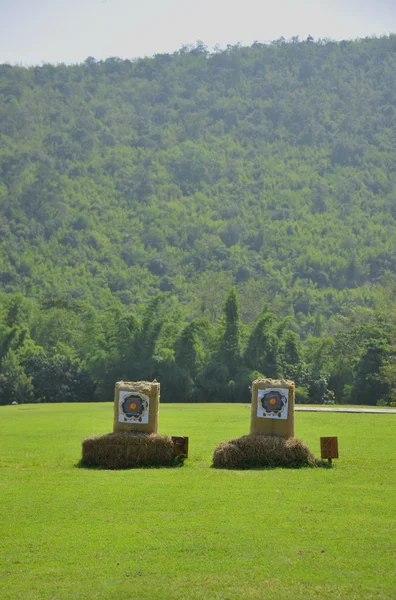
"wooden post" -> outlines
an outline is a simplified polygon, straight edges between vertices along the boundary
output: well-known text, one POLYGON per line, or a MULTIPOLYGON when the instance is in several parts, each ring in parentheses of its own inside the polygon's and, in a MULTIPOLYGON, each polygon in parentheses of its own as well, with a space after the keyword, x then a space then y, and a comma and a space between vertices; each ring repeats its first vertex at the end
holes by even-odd
POLYGON ((187 458, 188 454, 189 438, 185 436, 172 436, 171 438, 174 446, 174 450, 176 455, 181 456, 187 458))
POLYGON ((338 449, 338 438, 334 436, 332 437, 320 437, 321 453, 321 459, 328 459, 328 463, 331 467, 332 463, 332 458, 339 458, 338 449))
POLYGON ((294 415, 295 387, 294 382, 287 380, 257 379, 252 383, 252 397, 251 416, 250 433, 288 438, 294 436, 294 415))

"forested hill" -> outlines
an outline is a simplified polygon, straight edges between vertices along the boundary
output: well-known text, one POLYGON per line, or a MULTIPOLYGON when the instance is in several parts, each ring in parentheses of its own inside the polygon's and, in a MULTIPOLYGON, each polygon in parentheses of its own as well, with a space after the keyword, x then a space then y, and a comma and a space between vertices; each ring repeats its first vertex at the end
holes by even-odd
POLYGON ((203 317, 216 325, 223 313, 224 301, 233 284, 238 292, 242 322, 248 325, 258 317, 265 304, 280 317, 292 316, 293 329, 303 337, 335 334, 355 310, 374 310, 379 296, 394 278, 396 269, 395 122, 396 36, 339 42, 292 39, 210 52, 202 44, 134 61, 111 58, 101 62, 89 57, 83 64, 31 67, 0 65, 0 111, 1 131, 0 164, 1 241, 0 290, 8 297, 19 292, 42 307, 87 305, 99 311, 117 306, 121 312, 138 315, 152 296, 164 292, 169 306, 186 320, 203 317))

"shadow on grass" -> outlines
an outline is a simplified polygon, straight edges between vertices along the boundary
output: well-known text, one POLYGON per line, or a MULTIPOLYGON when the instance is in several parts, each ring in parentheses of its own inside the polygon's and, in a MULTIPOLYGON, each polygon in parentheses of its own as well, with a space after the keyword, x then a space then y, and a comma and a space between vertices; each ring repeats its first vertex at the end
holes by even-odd
POLYGON ((91 470, 100 470, 112 471, 121 470, 123 471, 141 469, 170 469, 179 468, 184 466, 184 462, 186 457, 180 456, 176 456, 174 462, 171 464, 152 464, 154 465, 147 464, 143 464, 131 466, 121 467, 115 467, 103 465, 94 465, 85 463, 81 458, 74 466, 75 468, 91 470))
POLYGON ((246 463, 240 466, 223 466, 211 464, 211 469, 239 471, 243 470, 260 471, 271 471, 277 469, 295 470, 306 469, 313 469, 317 468, 332 469, 334 465, 322 460, 316 460, 315 464, 284 464, 264 465, 250 464, 246 463))

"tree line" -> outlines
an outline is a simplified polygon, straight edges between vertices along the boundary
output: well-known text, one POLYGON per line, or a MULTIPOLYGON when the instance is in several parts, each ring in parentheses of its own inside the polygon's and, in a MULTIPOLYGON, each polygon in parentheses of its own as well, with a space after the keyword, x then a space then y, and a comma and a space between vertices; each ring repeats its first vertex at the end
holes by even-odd
MULTIPOLYGON (((161 384, 162 402, 249 402, 251 382, 258 377, 285 378, 294 380, 297 386, 296 399, 298 403, 345 403, 375 405, 386 405, 395 401, 396 365, 396 314, 394 310, 383 313, 380 307, 372 315, 352 315, 343 329, 332 338, 310 337, 302 341, 290 316, 281 319, 265 304, 256 321, 247 326, 241 323, 238 298, 235 288, 231 288, 226 298, 221 317, 215 324, 203 316, 186 323, 177 304, 169 294, 159 295, 150 301, 142 314, 137 315, 113 306, 103 312, 95 311, 90 306, 75 302, 48 303, 42 307, 20 295, 2 295, 1 300, 0 345, 0 404, 35 402, 75 402, 112 401, 115 381, 122 380, 157 379, 161 384)), ((394 285, 386 291, 395 295, 396 289, 394 285)))

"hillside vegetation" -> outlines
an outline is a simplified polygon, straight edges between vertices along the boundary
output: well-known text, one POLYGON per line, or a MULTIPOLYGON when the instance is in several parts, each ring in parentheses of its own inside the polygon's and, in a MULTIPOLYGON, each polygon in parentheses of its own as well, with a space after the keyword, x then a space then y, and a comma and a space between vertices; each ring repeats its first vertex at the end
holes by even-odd
POLYGON ((246 400, 249 380, 255 374, 293 377, 300 386, 300 401, 352 401, 368 403, 391 402, 394 379, 396 240, 395 150, 396 35, 347 42, 284 40, 211 52, 201 43, 164 55, 132 61, 113 58, 101 62, 89 57, 83 64, 31 67, 0 65, 0 175, 1 242, 0 287, 2 293, 0 401, 108 398, 115 378, 159 377, 166 400, 246 400), (46 388, 51 373, 51 381, 65 379, 55 391, 46 388))

